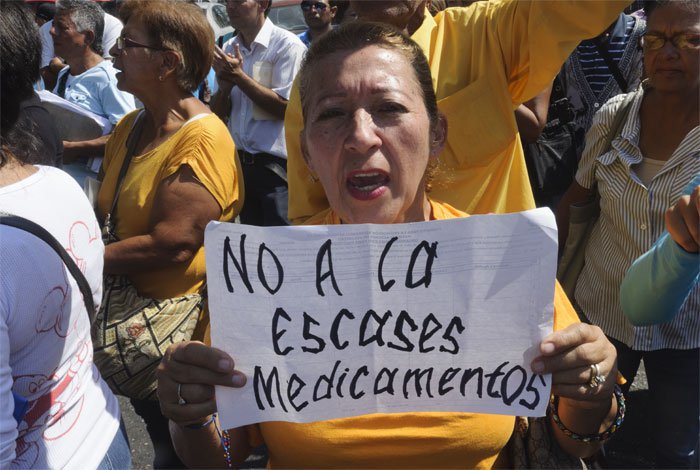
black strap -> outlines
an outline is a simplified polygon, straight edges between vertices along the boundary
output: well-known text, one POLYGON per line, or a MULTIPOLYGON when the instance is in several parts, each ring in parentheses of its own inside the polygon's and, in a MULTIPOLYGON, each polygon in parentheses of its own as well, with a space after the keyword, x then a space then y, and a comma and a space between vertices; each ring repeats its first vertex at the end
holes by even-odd
POLYGON ((116 185, 113 201, 105 223, 106 228, 111 223, 115 223, 115 217, 118 199, 120 194, 124 179, 129 167, 129 165, 135 151, 135 148, 140 138, 143 127, 143 116, 144 112, 142 109, 136 117, 126 143, 127 147, 126 153, 122 164, 116 185))
POLYGON ((65 93, 67 82, 68 77, 70 73, 70 69, 68 68, 64 74, 59 78, 58 82, 57 95, 65 99, 65 93))
POLYGON ((622 92, 626 93, 628 90, 628 85, 627 81, 622 74, 618 66, 613 59, 609 52, 609 51, 600 38, 595 38, 593 42, 608 68, 617 82, 622 92))
POLYGON ((0 212, 0 225, 4 225, 17 228, 25 231, 31 233, 42 240, 52 248, 61 258, 78 285, 82 294, 91 325, 95 318, 96 311, 91 289, 87 280, 76 264, 60 243, 45 229, 36 223, 25 218, 3 212, 0 212))

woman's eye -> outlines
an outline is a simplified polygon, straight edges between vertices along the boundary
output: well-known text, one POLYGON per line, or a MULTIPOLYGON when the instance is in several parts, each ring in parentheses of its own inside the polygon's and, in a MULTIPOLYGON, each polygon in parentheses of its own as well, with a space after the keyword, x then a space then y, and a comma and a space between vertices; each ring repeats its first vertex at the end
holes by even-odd
POLYGON ((407 108, 399 103, 391 102, 380 104, 379 111, 383 113, 403 113, 407 112, 407 108))
POLYGON ((316 120, 318 121, 322 121, 342 116, 344 114, 342 110, 338 108, 331 108, 322 111, 319 113, 316 120))

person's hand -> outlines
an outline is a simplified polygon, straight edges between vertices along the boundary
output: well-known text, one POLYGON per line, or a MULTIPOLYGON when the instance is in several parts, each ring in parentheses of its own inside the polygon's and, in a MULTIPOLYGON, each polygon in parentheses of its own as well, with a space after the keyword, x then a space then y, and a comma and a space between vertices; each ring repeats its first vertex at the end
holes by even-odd
POLYGON ((158 384, 157 393, 162 414, 179 425, 202 423, 216 410, 214 384, 232 387, 242 387, 246 381, 245 375, 234 369, 234 361, 229 355, 222 351, 199 342, 191 341, 171 345, 167 350, 156 372, 158 384), (180 398, 185 401, 180 403, 180 398))
POLYGON ((243 69, 243 60, 238 43, 234 45, 234 54, 228 54, 216 45, 214 52, 213 68, 216 74, 217 81, 232 84, 230 85, 236 84, 240 77, 244 74, 243 69))
POLYGON ((617 378, 616 349, 608 340, 599 327, 582 323, 578 323, 548 335, 539 345, 540 356, 531 363, 532 371, 539 374, 552 373, 552 393, 558 396, 584 402, 594 402, 609 401, 617 378), (595 375, 596 365, 598 376, 603 379, 602 383, 596 383, 591 380, 595 375))
POLYGON ((52 72, 56 74, 62 70, 66 65, 62 58, 58 57, 53 57, 50 61, 48 66, 51 71, 52 72))
POLYGON ((682 196, 675 205, 668 209, 665 215, 666 227, 672 239, 686 251, 691 252, 696 252, 700 251, 700 186, 697 186, 690 196, 682 196))

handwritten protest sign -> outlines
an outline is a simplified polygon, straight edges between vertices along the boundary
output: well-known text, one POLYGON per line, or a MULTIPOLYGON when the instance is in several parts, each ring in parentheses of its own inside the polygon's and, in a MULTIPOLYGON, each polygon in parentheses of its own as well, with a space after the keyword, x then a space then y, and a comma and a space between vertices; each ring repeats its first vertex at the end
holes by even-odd
POLYGON ((264 228, 224 223, 210 223, 206 230, 205 242, 212 343, 234 357, 237 366, 249 379, 242 390, 219 386, 216 391, 220 419, 226 428, 273 420, 305 422, 379 412, 462 411, 529 416, 544 416, 549 394, 551 377, 532 374, 529 365, 538 343, 552 328, 557 244, 554 217, 548 209, 515 214, 483 216, 415 224, 326 226, 264 228))

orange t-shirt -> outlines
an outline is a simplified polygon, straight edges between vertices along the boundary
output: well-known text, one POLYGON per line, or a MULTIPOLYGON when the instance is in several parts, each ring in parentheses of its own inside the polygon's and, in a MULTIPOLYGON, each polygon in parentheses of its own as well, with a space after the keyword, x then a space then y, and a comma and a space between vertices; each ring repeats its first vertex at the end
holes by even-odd
MULTIPOLYGON (((309 423, 267 422, 245 427, 251 447, 266 443, 269 453, 269 468, 382 468, 386 467, 405 468, 413 467, 430 468, 478 468, 507 467, 509 463, 507 452, 502 452, 513 432, 515 418, 511 416, 451 412, 383 413, 309 423)), ((579 321, 577 314, 558 283, 555 289, 554 329, 559 330, 579 321)), ((447 204, 431 201, 432 219, 439 220, 469 216, 447 204)), ((340 219, 332 210, 327 209, 306 221, 306 224, 327 225, 340 224, 340 219)))

